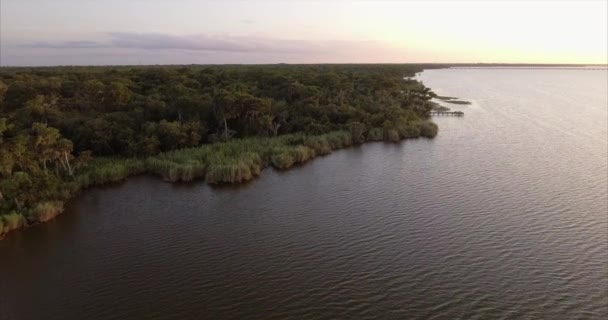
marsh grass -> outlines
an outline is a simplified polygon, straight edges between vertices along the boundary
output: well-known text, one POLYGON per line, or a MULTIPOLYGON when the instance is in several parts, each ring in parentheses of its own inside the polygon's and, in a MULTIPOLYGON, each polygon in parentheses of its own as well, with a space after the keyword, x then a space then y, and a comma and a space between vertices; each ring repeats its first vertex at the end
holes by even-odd
POLYGON ((277 169, 287 169, 295 165, 304 163, 320 155, 330 154, 332 150, 352 146, 352 139, 350 133, 341 131, 315 136, 309 136, 301 134, 286 135, 277 137, 258 137, 235 140, 163 153, 145 160, 145 166, 147 171, 161 176, 164 180, 172 182, 181 181, 191 181, 198 178, 203 178, 208 183, 212 184, 245 182, 258 176, 264 168, 271 166, 277 169))
MULTIPOLYGON (((177 150, 165 153, 149 158, 145 161, 148 172, 160 175, 164 180, 173 182, 178 181, 189 181, 199 178, 204 178, 209 184, 228 183, 237 183, 250 180, 259 175, 264 168, 270 165, 278 169, 286 169, 296 164, 308 161, 316 156, 317 152, 312 148, 304 144, 305 140, 311 145, 317 145, 324 155, 332 151, 325 137, 308 137, 301 135, 286 135, 274 138, 249 138, 207 145, 195 148, 177 150)), ((342 134, 336 136, 335 144, 347 138, 342 134)))
POLYGON ((273 153, 271 156, 271 162, 272 166, 278 169, 287 169, 297 164, 301 164, 306 162, 316 157, 316 153, 314 149, 304 145, 298 145, 294 146, 284 146, 273 149, 273 153))
POLYGON ((423 137, 430 138, 434 138, 438 133, 438 126, 434 123, 430 121, 418 121, 417 124, 420 132, 419 135, 423 137))
POLYGON ((205 181, 210 184, 225 183, 238 183, 248 181, 252 179, 260 174, 263 166, 262 160, 259 154, 251 151, 247 151, 242 154, 232 154, 228 155, 220 153, 210 156, 207 161, 207 171, 205 177, 205 181))
POLYGON ((398 142, 402 139, 401 138, 398 131, 394 129, 389 129, 387 130, 386 131, 386 135, 385 139, 388 141, 393 142, 398 142))
POLYGON ((109 183, 121 181, 130 176, 145 172, 145 165, 142 160, 135 158, 97 158, 90 161, 84 169, 75 176, 76 189, 82 189, 96 185, 101 185, 109 183))
POLYGON ((27 223, 25 217, 21 214, 13 211, 7 214, 0 215, 0 237, 11 231, 24 227, 27 223))
POLYGON ((64 208, 64 203, 61 201, 50 201, 46 202, 42 202, 37 204, 28 216, 28 220, 36 222, 45 222, 50 220, 54 218, 58 215, 63 212, 64 208))
POLYGON ((327 139, 323 136, 311 136, 304 139, 303 144, 305 146, 313 150, 318 155, 326 155, 330 153, 331 153, 332 149, 327 139))
POLYGON ((416 138, 420 136, 420 127, 418 123, 416 122, 411 122, 397 128, 398 133, 401 139, 416 138))
POLYGON ((367 134, 367 141, 380 141, 384 140, 384 132, 382 128, 371 128, 367 134))
MULTIPOLYGON (((187 181, 203 179, 210 184, 226 184, 247 182, 260 175, 262 170, 269 166, 282 170, 310 161, 316 157, 329 154, 334 150, 353 146, 353 141, 350 131, 336 131, 320 135, 293 134, 276 137, 253 137, 176 150, 159 154, 145 159, 137 158, 97 158, 90 161, 73 177, 66 178, 60 191, 50 194, 37 203, 31 204, 24 209, 25 214, 13 211, 0 216, 0 236, 10 231, 24 227, 31 223, 44 222, 52 219, 62 212, 66 201, 88 187, 123 181, 130 176, 145 173, 155 174, 170 182, 187 181)), ((372 128, 367 134, 366 141, 396 141, 420 136, 433 137, 437 134, 437 126, 429 121, 418 121, 393 129, 372 128)))

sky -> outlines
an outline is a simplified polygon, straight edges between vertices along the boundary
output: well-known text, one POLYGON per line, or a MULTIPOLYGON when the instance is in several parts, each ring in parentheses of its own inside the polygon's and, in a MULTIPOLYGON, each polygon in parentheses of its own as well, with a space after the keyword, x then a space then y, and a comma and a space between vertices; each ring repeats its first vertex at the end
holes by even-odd
POLYGON ((547 63, 608 64, 608 0, 582 1, 351 1, 344 0, 272 1, 136 0, 0 0, 0 66, 166 64, 276 63, 547 63))

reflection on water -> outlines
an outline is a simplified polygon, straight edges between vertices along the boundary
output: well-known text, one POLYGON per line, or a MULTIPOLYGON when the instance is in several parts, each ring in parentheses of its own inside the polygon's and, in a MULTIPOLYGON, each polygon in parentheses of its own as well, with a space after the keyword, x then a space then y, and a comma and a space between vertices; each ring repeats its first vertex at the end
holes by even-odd
POLYGON ((607 113, 606 71, 562 70, 433 70, 424 72, 419 78, 441 95, 455 96, 475 103, 451 108, 465 111, 465 118, 436 118, 441 134, 434 140, 417 140, 396 144, 375 143, 340 151, 288 172, 265 171, 260 179, 240 187, 211 188, 202 183, 170 185, 148 177, 134 178, 121 185, 93 190, 71 203, 69 212, 56 220, 0 241, 0 319, 175 319, 310 318, 321 319, 488 318, 601 319, 608 316, 607 113))

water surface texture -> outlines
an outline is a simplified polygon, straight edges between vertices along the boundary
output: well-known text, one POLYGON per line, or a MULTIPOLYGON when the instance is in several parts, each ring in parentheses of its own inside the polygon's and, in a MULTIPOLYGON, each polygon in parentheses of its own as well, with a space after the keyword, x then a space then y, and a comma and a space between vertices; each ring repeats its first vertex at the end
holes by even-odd
POLYGON ((477 70, 426 70, 419 78, 440 95, 454 96, 474 102, 471 106, 447 105, 466 114, 463 118, 437 117, 441 132, 435 140, 420 139, 397 144, 374 143, 338 152, 287 172, 264 171, 261 178, 239 187, 212 188, 202 183, 173 185, 148 177, 138 177, 120 185, 90 190, 71 203, 68 211, 53 222, 12 234, 0 243, 0 318, 5 319, 401 319, 608 319, 607 121, 608 87, 606 71, 572 70, 477 70))

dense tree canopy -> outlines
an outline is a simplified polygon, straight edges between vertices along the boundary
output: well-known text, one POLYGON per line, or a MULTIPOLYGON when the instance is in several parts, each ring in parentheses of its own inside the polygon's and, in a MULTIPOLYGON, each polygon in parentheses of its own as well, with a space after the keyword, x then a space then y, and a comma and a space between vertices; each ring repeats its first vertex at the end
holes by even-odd
POLYGON ((425 67, 413 65, 270 65, 266 66, 216 66, 11 68, 0 69, 0 207, 0 235, 5 227, 36 220, 38 208, 48 208, 50 202, 64 200, 78 188, 71 185, 79 168, 84 168, 92 157, 144 158, 177 149, 196 147, 203 144, 250 137, 274 137, 292 134, 321 135, 336 131, 347 131, 355 144, 371 140, 392 140, 436 134, 436 126, 426 120, 432 105, 428 102, 433 94, 419 82, 405 79, 425 67), (21 222, 16 222, 15 214, 24 216, 21 222))

